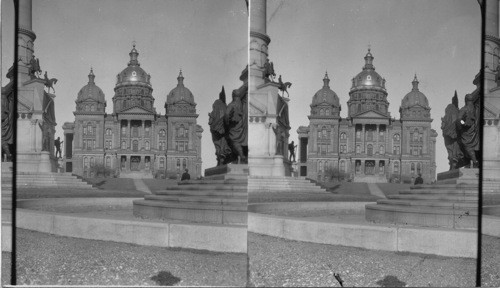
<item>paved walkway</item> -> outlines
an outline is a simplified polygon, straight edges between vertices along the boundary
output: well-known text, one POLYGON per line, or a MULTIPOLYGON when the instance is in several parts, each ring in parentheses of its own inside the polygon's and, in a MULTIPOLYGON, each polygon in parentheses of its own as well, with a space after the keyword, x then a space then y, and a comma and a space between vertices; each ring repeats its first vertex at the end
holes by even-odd
POLYGON ((142 179, 133 179, 134 184, 136 188, 136 190, 149 194, 153 194, 152 193, 145 183, 144 183, 142 179))
POLYGON ((380 188, 378 186, 376 183, 367 183, 369 190, 370 190, 370 194, 375 196, 383 198, 387 198, 380 188))

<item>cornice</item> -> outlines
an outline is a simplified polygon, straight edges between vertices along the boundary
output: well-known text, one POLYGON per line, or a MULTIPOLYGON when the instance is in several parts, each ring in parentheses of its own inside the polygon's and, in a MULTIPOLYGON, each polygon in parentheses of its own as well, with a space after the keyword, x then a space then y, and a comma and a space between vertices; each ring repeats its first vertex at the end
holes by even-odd
POLYGON ((270 37, 268 35, 258 32, 254 31, 250 31, 250 36, 253 37, 261 39, 267 43, 265 44, 269 44, 271 41, 270 37))
POLYGON ((28 35, 26 36, 30 37, 34 42, 36 38, 36 34, 32 31, 27 29, 22 28, 18 28, 18 33, 21 34, 28 35))

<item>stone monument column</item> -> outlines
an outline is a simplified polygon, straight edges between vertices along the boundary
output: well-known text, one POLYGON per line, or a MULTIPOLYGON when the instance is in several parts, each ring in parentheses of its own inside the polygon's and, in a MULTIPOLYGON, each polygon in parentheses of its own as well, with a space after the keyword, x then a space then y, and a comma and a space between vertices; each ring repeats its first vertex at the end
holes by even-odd
MULTIPOLYGON (((17 119, 18 130, 16 142, 17 148, 17 170, 25 172, 55 172, 56 166, 56 160, 53 154, 53 141, 55 128, 54 103, 55 95, 45 92, 45 80, 38 78, 39 74, 34 73, 32 68, 36 68, 33 63, 38 62, 34 57, 34 43, 36 36, 32 29, 32 0, 19 0, 19 25, 17 33, 18 41, 18 52, 19 58, 17 62, 18 68, 18 107, 17 112, 21 117, 17 119), (33 128, 32 123, 37 123, 33 128), (31 133, 26 133, 26 131, 31 131, 31 133), (46 147, 44 147, 44 138, 45 142, 46 147)), ((38 67, 40 71, 42 67, 38 67)))
POLYGON ((268 46, 271 40, 267 33, 267 13, 266 15, 267 4, 267 0, 250 0, 250 43, 249 47, 250 51, 249 72, 249 135, 248 139, 249 157, 248 162, 250 176, 290 176, 290 167, 284 167, 289 164, 285 159, 287 155, 276 155, 276 146, 279 140, 276 133, 286 128, 279 124, 278 118, 283 117, 278 110, 281 102, 288 100, 279 95, 279 84, 265 77, 264 72, 264 65, 268 59, 269 54, 268 50, 268 46))
POLYGON ((482 163, 483 173, 483 179, 486 180, 500 181, 500 144, 500 122, 500 67, 499 63, 500 59, 499 18, 499 0, 486 0, 482 5, 486 4, 485 35, 485 41, 484 86, 484 116, 483 143, 484 143, 482 151, 483 159, 482 163), (495 145, 488 145, 488 143, 498 143, 495 145))

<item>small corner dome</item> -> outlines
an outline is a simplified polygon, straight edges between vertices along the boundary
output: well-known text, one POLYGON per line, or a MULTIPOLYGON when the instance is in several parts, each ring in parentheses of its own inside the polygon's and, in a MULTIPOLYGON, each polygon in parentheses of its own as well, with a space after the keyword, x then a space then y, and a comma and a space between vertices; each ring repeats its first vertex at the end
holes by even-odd
POLYGON ((412 107, 416 105, 419 105, 425 108, 430 109, 429 103, 427 98, 423 93, 419 91, 418 86, 419 81, 418 80, 416 74, 412 83, 413 87, 411 91, 404 96, 401 103, 401 108, 403 109, 412 107))
POLYGON ((130 60, 128 66, 117 75, 117 85, 124 84, 134 84, 139 83, 146 84, 150 86, 150 76, 145 70, 141 68, 138 59, 139 54, 135 47, 135 44, 133 44, 133 47, 130 53, 129 52, 130 60))
POLYGON ((105 103, 105 96, 101 88, 100 88, 94 83, 95 76, 93 72, 93 71, 92 67, 88 76, 89 80, 88 84, 81 88, 78 94, 76 102, 81 102, 90 99, 101 103, 105 103))
POLYGON ((311 106, 316 106, 325 103, 336 107, 340 107, 340 104, 339 99, 337 95, 334 91, 330 89, 329 84, 330 78, 329 80, 328 75, 326 72, 324 79, 323 78, 324 86, 314 94, 311 106))
POLYGON ((167 98, 167 104, 170 105, 175 104, 181 101, 184 101, 193 105, 195 105, 194 98, 193 94, 192 93, 188 88, 184 86, 183 82, 184 78, 182 74, 181 70, 177 78, 178 82, 177 86, 168 93, 167 98))

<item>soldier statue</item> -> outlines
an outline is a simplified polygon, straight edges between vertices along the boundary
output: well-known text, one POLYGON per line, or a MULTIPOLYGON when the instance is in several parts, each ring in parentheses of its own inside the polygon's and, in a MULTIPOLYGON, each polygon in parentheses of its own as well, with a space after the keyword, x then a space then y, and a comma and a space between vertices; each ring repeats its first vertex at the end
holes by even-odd
POLYGON ((32 58, 29 63, 30 66, 29 71, 29 75, 31 79, 39 78, 39 74, 43 73, 40 67, 39 59, 32 55, 32 58))
POLYGON ((274 82, 274 79, 276 75, 274 71, 274 69, 273 62, 270 62, 269 59, 266 59, 266 63, 264 65, 264 79, 271 82, 274 82))
POLYGON ((226 132, 224 122, 224 118, 226 110, 226 98, 224 88, 223 86, 218 98, 213 104, 213 108, 212 112, 208 114, 209 120, 210 131, 212 135, 212 140, 214 144, 216 152, 217 166, 227 164, 228 159, 230 161, 231 149, 228 144, 225 136, 226 132))
POLYGON ((449 166, 450 166, 449 170, 452 170, 458 168, 462 161, 464 156, 461 150, 460 146, 458 142, 457 123, 459 113, 457 92, 455 90, 455 94, 452 99, 452 103, 448 105, 445 109, 445 116, 441 118, 442 122, 441 125, 441 129, 443 133, 444 142, 448 153, 449 166))
POLYGON ((465 156, 466 162, 466 167, 470 167, 470 161, 472 161, 473 168, 479 168, 479 163, 480 141, 479 135, 480 119, 480 115, 479 94, 475 95, 467 94, 465 98, 465 106, 460 109, 458 114, 459 126, 459 144, 465 156))

